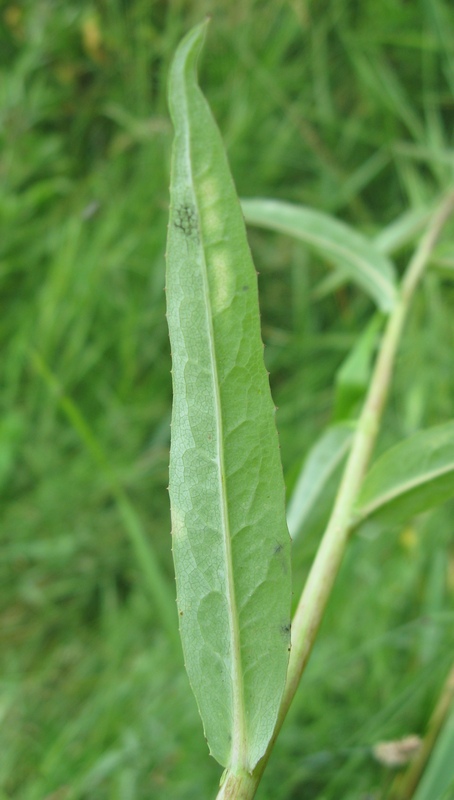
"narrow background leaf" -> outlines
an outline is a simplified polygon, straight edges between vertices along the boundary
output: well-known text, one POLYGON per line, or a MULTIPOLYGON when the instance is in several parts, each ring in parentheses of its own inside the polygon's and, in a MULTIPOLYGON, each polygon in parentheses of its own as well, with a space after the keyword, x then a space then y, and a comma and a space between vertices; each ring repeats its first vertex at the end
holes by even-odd
POLYGON ((454 742, 454 709, 453 709, 439 736, 420 783, 414 795, 412 800, 452 800, 454 793, 454 769, 453 764, 454 742))
POLYGON ((373 239, 374 247, 382 253, 389 255, 398 252, 412 243, 421 232, 433 212, 433 209, 423 207, 407 210, 395 220, 381 230, 373 239))
POLYGON ((354 426, 346 423, 330 427, 325 431, 310 450, 300 472, 288 506, 287 517, 287 522, 290 534, 294 540, 303 530, 305 525, 317 507, 321 506, 329 515, 330 505, 325 502, 327 489, 333 476, 345 459, 349 449, 354 430, 354 426))
POLYGON ((314 251, 345 274, 371 296, 371 297, 382 310, 388 312, 393 306, 396 296, 395 272, 392 262, 365 237, 353 230, 347 225, 324 213, 285 202, 265 199, 243 199, 241 203, 245 219, 248 224, 288 234, 303 241, 314 251))
POLYGON ((369 516, 386 521, 399 522, 444 502, 454 495, 454 422, 449 422, 417 433, 384 453, 375 463, 366 477, 358 500, 357 513, 357 520, 362 521, 369 516))
POLYGON ((373 317, 336 373, 335 380, 336 387, 334 417, 336 421, 347 419, 353 415, 357 409, 359 403, 364 397, 368 387, 372 368, 373 360, 378 334, 383 323, 383 316, 377 313, 373 317))
POLYGON ((167 259, 168 322, 172 349, 174 399, 173 403, 170 484, 173 542, 180 624, 186 667, 200 710, 210 750, 222 765, 251 771, 264 752, 273 731, 286 677, 290 636, 290 541, 285 521, 284 486, 272 400, 264 364, 259 319, 257 279, 249 251, 243 219, 219 132, 196 80, 196 63, 206 27, 196 27, 179 45, 171 70, 169 99, 175 134, 172 164, 171 201, 167 259))

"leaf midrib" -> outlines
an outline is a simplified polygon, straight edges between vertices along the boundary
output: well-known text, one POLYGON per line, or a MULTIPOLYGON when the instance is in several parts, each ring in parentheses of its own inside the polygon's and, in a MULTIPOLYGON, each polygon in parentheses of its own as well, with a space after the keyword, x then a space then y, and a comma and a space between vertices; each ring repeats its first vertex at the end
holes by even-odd
MULTIPOLYGON (((211 298, 209 286, 207 261, 201 223, 200 211, 192 167, 190 126, 185 124, 186 136, 186 151, 188 155, 188 172, 191 177, 191 187, 199 221, 200 247, 203 263, 202 276, 208 331, 210 362, 213 380, 214 399, 216 416, 217 464, 221 504, 221 513, 226 573, 227 600, 232 658, 232 690, 233 713, 232 748, 229 763, 248 768, 246 756, 246 730, 244 710, 244 691, 241 661, 240 635, 238 622, 235 588, 233 577, 233 561, 232 557, 230 523, 228 509, 223 431, 222 408, 216 351, 211 298)), ((184 91, 185 111, 184 120, 190 120, 189 108, 187 101, 186 91, 184 91)))

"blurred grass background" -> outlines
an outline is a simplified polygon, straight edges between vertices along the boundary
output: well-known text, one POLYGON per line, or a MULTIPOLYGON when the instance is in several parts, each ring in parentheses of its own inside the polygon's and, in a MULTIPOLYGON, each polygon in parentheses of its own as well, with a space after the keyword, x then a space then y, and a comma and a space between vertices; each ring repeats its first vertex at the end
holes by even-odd
MULTIPOLYGON (((201 70, 201 82, 220 126, 240 195, 284 198, 328 211, 373 236, 409 211, 425 210, 453 181, 454 14, 449 1, 299 0, 155 2, 151 0, 14 0, 1 4, 0 89, 0 256, 2 361, 0 439, 1 536, 0 583, 0 800, 127 800, 213 798, 220 769, 209 757, 175 637, 176 620, 166 618, 167 597, 174 593, 170 547, 167 484, 170 402, 170 358, 165 319, 164 267, 171 131, 166 104, 166 78, 171 57, 181 36, 210 10, 213 16, 201 70)), ((374 761, 370 748, 378 741, 422 732, 452 660, 454 572, 452 505, 397 530, 366 530, 352 542, 313 658, 260 790, 262 800, 381 798, 392 778, 388 770, 374 761)), ((333 415, 335 374, 373 311, 370 301, 352 287, 313 294, 327 272, 303 247, 281 236, 251 230, 250 240, 260 277, 262 322, 288 486, 292 485, 306 451, 333 415)), ((454 392, 453 353, 454 250, 448 241, 438 254, 418 296, 399 357, 396 380, 380 445, 452 416, 454 392)), ((310 537, 295 551, 295 594, 299 591, 316 544, 310 537)), ((411 252, 405 246, 397 255, 401 268, 411 252)))

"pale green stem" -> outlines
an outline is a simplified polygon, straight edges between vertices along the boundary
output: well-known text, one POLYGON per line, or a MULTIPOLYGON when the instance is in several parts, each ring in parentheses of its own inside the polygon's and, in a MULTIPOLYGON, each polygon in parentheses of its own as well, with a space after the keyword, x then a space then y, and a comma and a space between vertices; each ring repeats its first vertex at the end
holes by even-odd
POLYGON ((353 509, 374 447, 384 406, 389 390, 395 358, 405 320, 415 291, 443 227, 454 208, 454 193, 450 193, 436 210, 402 280, 400 295, 387 323, 365 402, 358 422, 350 452, 330 519, 308 577, 292 622, 292 644, 286 685, 275 730, 265 754, 251 775, 236 776, 227 772, 216 800, 251 800, 254 796, 270 754, 294 696, 307 663, 348 542, 353 509))

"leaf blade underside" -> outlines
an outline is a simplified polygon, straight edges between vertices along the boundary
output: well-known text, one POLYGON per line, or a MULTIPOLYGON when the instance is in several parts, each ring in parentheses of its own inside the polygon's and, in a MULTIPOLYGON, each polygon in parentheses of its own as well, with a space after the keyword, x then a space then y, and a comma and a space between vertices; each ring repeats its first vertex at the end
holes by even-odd
POLYGON ((167 313, 172 352, 173 401, 169 491, 180 628, 186 667, 197 701, 212 756, 229 769, 251 771, 263 754, 272 734, 285 682, 289 649, 291 584, 289 535, 286 527, 284 488, 272 399, 264 363, 259 320, 257 280, 247 242, 241 211, 217 126, 197 83, 196 66, 206 24, 192 30, 177 49, 170 75, 169 101, 175 132, 172 160, 171 201, 167 251, 167 313))

